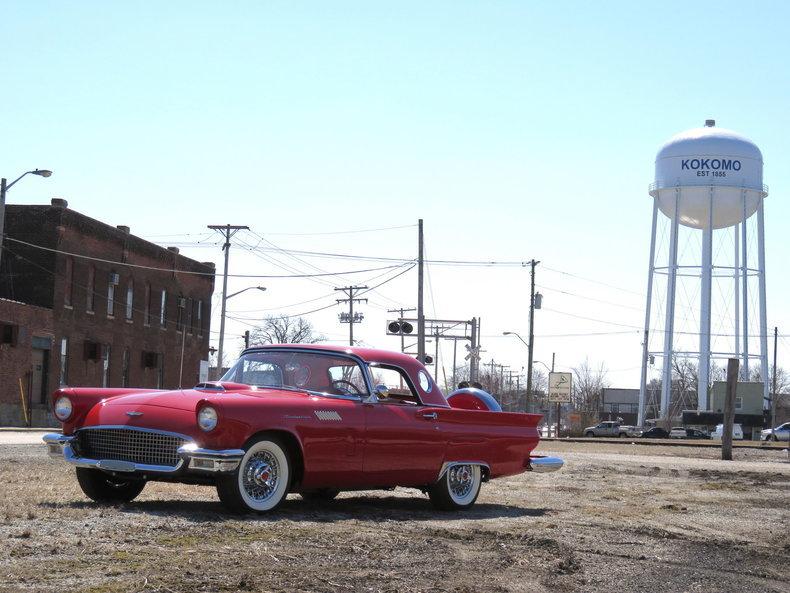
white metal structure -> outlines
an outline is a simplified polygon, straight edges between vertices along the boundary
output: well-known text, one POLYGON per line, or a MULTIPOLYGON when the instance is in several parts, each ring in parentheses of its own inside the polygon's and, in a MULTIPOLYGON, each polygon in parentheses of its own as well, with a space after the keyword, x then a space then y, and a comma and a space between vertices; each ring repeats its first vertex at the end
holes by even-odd
POLYGON ((749 379, 750 361, 759 360, 761 378, 764 384, 764 408, 770 407, 768 375, 764 221, 763 204, 768 192, 763 183, 763 161, 761 152, 753 142, 731 131, 715 127, 714 120, 707 120, 704 127, 692 129, 672 137, 658 152, 655 164, 655 180, 648 192, 654 198, 638 419, 640 426, 644 424, 649 364, 656 359, 661 359, 661 418, 668 418, 670 406, 674 363, 688 359, 698 362, 698 410, 707 410, 712 360, 740 357, 742 378, 749 379), (653 298, 661 303, 654 310, 653 298))

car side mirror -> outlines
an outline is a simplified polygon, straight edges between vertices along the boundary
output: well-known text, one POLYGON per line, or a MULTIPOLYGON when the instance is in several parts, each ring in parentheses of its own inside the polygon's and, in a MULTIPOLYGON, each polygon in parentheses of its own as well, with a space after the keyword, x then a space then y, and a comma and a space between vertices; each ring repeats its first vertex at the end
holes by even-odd
POLYGON ((377 397, 382 399, 389 398, 389 390, 387 386, 383 384, 379 384, 374 387, 374 393, 377 397))

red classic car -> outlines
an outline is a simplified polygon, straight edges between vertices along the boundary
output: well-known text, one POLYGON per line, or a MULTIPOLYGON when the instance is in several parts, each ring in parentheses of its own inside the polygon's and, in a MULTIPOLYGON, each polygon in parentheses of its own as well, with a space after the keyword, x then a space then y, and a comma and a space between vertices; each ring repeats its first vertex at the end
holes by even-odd
POLYGON ((408 355, 370 349, 319 345, 278 345, 247 349, 219 382, 198 384, 194 389, 169 391, 142 389, 64 388, 53 395, 55 416, 63 423, 63 433, 44 436, 50 454, 76 466, 77 479, 85 495, 99 503, 133 500, 150 480, 215 485, 222 502, 232 510, 265 512, 276 508, 291 491, 310 499, 331 499, 343 490, 415 487, 427 493, 435 507, 448 510, 472 507, 484 481, 527 471, 553 471, 562 467, 562 459, 530 455, 540 439, 536 427, 541 415, 502 412, 495 400, 484 391, 465 389, 445 397, 422 364, 408 355))

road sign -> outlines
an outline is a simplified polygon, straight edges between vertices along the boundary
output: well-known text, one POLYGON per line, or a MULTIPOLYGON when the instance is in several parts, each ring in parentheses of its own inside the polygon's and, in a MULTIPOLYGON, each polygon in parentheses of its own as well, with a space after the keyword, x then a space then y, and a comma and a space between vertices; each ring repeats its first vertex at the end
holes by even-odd
POLYGON ((548 402, 553 403, 570 403, 571 397, 572 373, 562 372, 553 372, 549 374, 548 402))

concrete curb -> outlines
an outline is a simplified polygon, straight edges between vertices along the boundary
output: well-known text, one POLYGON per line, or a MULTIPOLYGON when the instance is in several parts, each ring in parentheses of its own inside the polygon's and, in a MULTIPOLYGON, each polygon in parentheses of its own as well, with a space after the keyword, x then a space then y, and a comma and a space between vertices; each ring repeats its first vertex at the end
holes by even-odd
POLYGON ((0 432, 62 432, 62 428, 46 427, 0 427, 0 432))
MULTIPOLYGON (((616 438, 599 438, 565 437, 558 438, 554 437, 541 437, 540 441, 551 441, 585 443, 626 444, 647 445, 677 447, 696 447, 721 448, 721 442, 703 439, 697 440, 671 439, 644 439, 640 437, 616 438)), ((774 443, 751 441, 742 442, 734 441, 733 448, 748 448, 766 450, 774 450, 781 451, 788 448, 788 444, 783 442, 774 443)))

